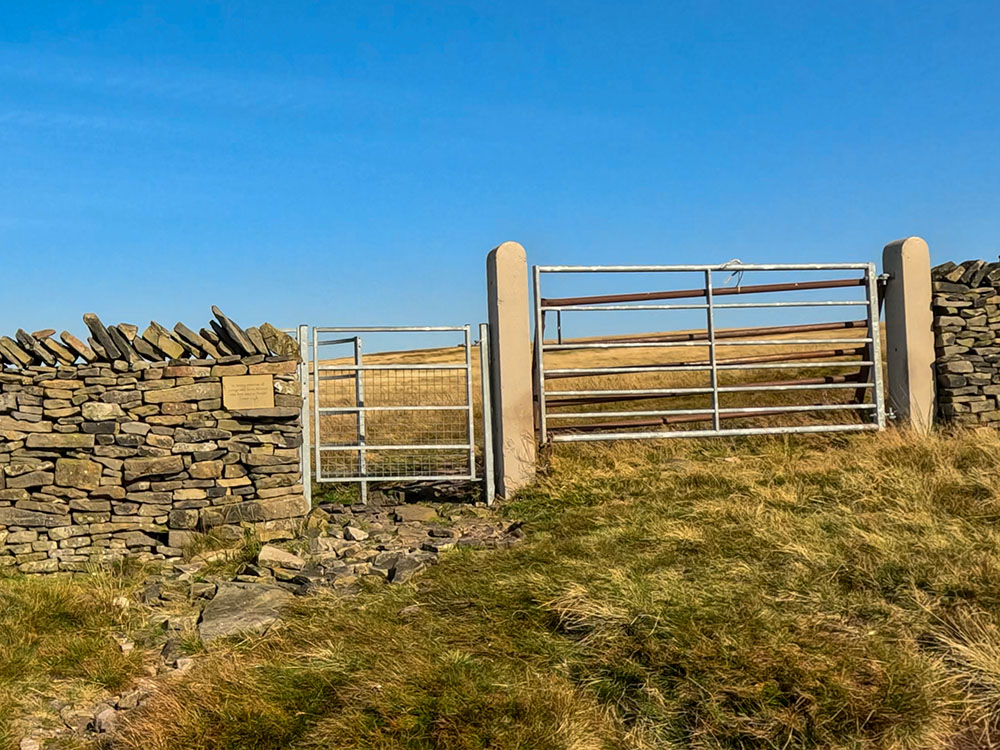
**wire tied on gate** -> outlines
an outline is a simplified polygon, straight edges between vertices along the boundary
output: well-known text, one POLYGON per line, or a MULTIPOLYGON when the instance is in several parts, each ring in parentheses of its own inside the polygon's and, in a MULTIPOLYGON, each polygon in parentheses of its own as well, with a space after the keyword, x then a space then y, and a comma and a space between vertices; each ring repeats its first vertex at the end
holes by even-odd
MULTIPOLYGON (((728 286, 731 281, 735 278, 736 280, 736 285, 737 293, 739 293, 744 272, 743 270, 738 270, 732 272, 723 283, 723 287, 728 286)), ((742 265, 742 261, 738 258, 734 258, 720 265, 723 269, 731 265, 738 264, 742 265)))

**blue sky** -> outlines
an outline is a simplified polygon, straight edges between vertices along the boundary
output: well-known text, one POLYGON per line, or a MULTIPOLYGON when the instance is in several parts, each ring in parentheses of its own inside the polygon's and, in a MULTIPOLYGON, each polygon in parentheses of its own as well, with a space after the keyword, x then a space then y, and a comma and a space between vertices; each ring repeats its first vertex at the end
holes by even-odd
POLYGON ((926 237, 935 260, 996 256, 1000 245, 1000 8, 996 2, 507 2, 503 3, 5 2, 0 4, 0 329, 66 328, 82 333, 81 313, 95 310, 107 321, 204 324, 214 302, 243 324, 465 323, 484 319, 484 255, 501 240, 519 240, 534 263, 648 263, 878 260, 883 243, 910 233, 926 237))

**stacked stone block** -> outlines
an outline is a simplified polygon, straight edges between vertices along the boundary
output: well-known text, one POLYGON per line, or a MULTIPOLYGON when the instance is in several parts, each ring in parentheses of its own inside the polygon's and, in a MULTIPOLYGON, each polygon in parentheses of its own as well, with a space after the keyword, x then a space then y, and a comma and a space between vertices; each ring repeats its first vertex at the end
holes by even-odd
POLYGON ((0 372, 0 567, 27 572, 81 571, 126 556, 148 559, 176 558, 199 530, 241 535, 245 523, 267 528, 291 529, 306 512, 301 475, 301 394, 296 357, 256 355, 150 363, 144 361, 82 364, 57 367, 38 365, 0 372), (224 376, 266 374, 273 375, 275 407, 234 411, 222 406, 224 376))
POLYGON ((933 300, 938 416, 944 421, 966 425, 1000 423, 1000 308, 1000 263, 972 260, 958 264, 951 262, 933 268, 931 273, 933 300))

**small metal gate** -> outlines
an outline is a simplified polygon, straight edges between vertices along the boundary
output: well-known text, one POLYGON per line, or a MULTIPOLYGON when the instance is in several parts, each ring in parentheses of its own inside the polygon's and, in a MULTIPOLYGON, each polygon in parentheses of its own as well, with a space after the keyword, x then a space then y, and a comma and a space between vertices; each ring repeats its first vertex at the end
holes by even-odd
MULTIPOLYGON (((309 336, 308 357, 302 382, 311 384, 304 402, 311 424, 306 431, 312 443, 312 474, 317 483, 359 483, 362 502, 367 502, 369 482, 398 483, 437 481, 476 481, 481 475, 486 481, 485 495, 488 503, 493 500, 492 471, 477 472, 477 449, 472 346, 469 325, 461 326, 401 326, 313 327, 309 336), (459 345, 412 349, 401 343, 392 350, 365 355, 362 338, 369 334, 390 334, 400 343, 417 334, 461 337, 459 345)), ((492 464, 486 325, 480 325, 480 359, 484 429, 482 437, 484 467, 492 464)), ((300 329, 300 343, 307 334, 305 326, 300 329)))
POLYGON ((880 282, 873 263, 752 265, 736 261, 721 265, 625 266, 534 266, 533 273, 535 331, 534 378, 536 423, 541 443, 606 440, 874 430, 885 427, 879 328, 880 282), (704 311, 703 328, 682 331, 660 328, 657 333, 568 339, 563 338, 563 313, 645 311, 646 316, 674 310, 704 311), (548 274, 643 274, 675 278, 681 274, 693 274, 697 288, 553 298, 543 295, 542 280, 548 274), (718 328, 717 315, 724 310, 766 310, 771 308, 820 308, 828 318, 836 309, 860 310, 855 319, 746 327, 718 328), (829 395, 821 402, 756 405, 726 405, 722 400, 736 394, 749 394, 759 401, 805 391, 833 394, 848 392, 851 401, 842 402, 829 395), (677 347, 707 349, 701 359, 664 361, 636 364, 624 361, 638 349, 651 354, 677 347), (775 271, 794 278, 827 271, 845 277, 743 285, 743 274, 775 271), (861 290, 861 299, 817 299, 773 300, 782 293, 837 289, 836 295, 849 297, 851 289, 861 290), (732 374, 767 370, 806 371, 811 377, 753 380, 733 383, 732 374), (804 415, 830 412, 861 415, 860 422, 817 424, 802 421, 804 415), (769 351, 730 357, 720 355, 720 348, 756 346, 769 351), (766 301, 721 303, 720 296, 763 294, 766 301), (545 340, 546 314, 556 314, 557 339, 545 340), (678 383, 678 373, 706 374, 707 383, 678 383), (725 273, 735 286, 717 284, 712 275, 725 273), (708 403, 683 403, 683 408, 666 408, 680 399, 691 402, 701 396, 708 403), (610 355, 617 358, 606 365, 593 359, 610 355), (726 427, 727 420, 751 425, 726 427), (710 423, 710 426, 686 428, 686 424, 710 423), (815 335, 799 338, 792 334, 811 333, 815 335), (677 304, 666 300, 693 300, 677 304), (790 423, 781 419, 797 415, 790 423))

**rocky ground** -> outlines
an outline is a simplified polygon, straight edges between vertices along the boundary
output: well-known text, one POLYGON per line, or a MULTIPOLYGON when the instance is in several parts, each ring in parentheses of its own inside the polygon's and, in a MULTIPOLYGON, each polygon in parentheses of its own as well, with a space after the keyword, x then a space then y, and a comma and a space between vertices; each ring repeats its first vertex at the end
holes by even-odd
POLYGON ((293 599, 319 589, 332 589, 348 596, 369 584, 404 583, 437 560, 441 554, 457 547, 497 547, 513 545, 523 536, 519 523, 505 523, 484 506, 446 502, 405 503, 397 497, 375 494, 369 505, 322 504, 311 512, 300 535, 278 530, 268 531, 264 540, 252 534, 240 545, 208 550, 150 573, 134 606, 146 609, 147 631, 132 638, 120 634, 116 636, 123 652, 142 649, 147 676, 124 692, 84 705, 74 705, 54 697, 43 712, 26 720, 21 750, 40 750, 70 736, 80 738, 112 734, 122 714, 140 705, 163 680, 179 679, 196 664, 198 654, 218 638, 265 633, 280 620, 282 607, 293 599))

